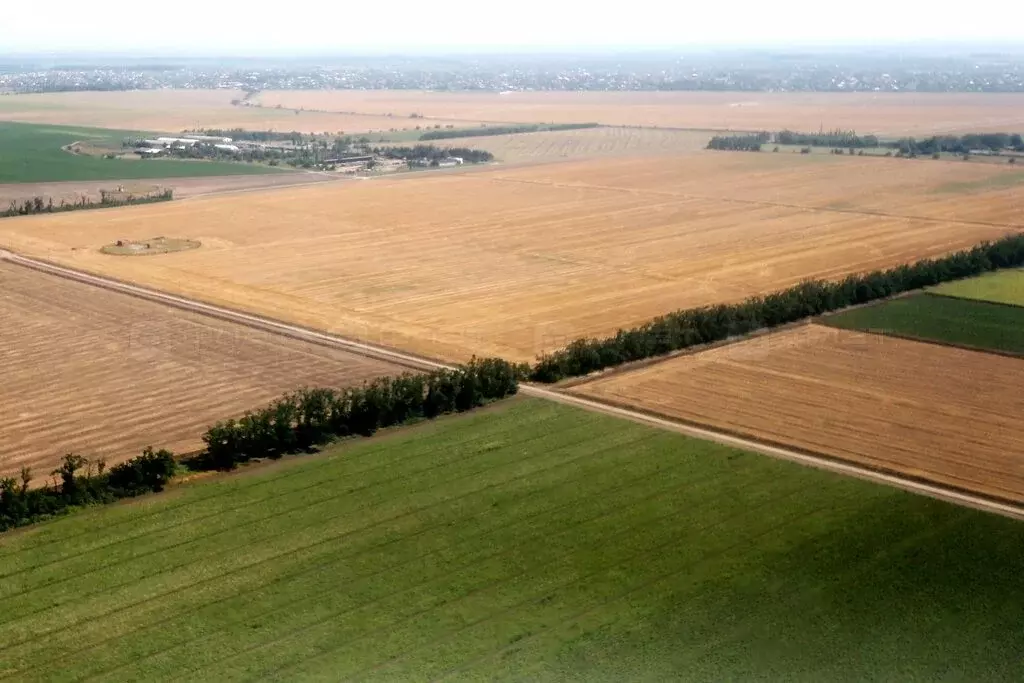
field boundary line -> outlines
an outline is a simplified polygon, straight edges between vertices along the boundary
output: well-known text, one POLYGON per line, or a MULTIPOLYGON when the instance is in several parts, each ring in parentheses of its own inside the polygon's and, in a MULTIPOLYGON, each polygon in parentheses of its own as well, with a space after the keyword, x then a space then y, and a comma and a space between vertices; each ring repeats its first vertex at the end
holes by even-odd
POLYGON ((585 409, 593 410, 700 439, 825 470, 906 490, 910 492, 1024 521, 1024 507, 1012 500, 978 494, 964 489, 943 485, 885 468, 870 466, 782 444, 716 428, 602 398, 580 397, 553 390, 530 387, 533 394, 585 409))
POLYGON ((1024 352, 1016 352, 999 349, 995 349, 966 344, 955 343, 948 341, 920 336, 916 336, 908 333, 890 331, 883 328, 849 328, 827 323, 820 324, 833 329, 882 337, 887 337, 912 342, 925 344, 968 352, 999 356, 1019 360, 1024 359, 1024 352))
POLYGON ((128 295, 229 322, 330 348, 338 348, 371 358, 388 362, 416 370, 450 369, 455 366, 383 346, 359 341, 334 334, 321 332, 305 326, 278 321, 274 319, 141 286, 116 278, 95 274, 33 257, 28 257, 0 248, 0 260, 73 281, 128 295))
MULTIPOLYGON (((820 454, 800 451, 796 449, 694 424, 593 398, 585 398, 523 382, 519 391, 525 395, 549 400, 626 419, 708 441, 896 487, 927 496, 1024 521, 1024 509, 1016 503, 931 483, 902 474, 852 463, 820 454)), ((361 342, 297 325, 135 285, 118 279, 100 276, 0 249, 0 260, 20 265, 67 279, 169 305, 184 310, 242 324, 249 327, 352 352, 416 370, 451 369, 453 365, 366 342, 361 342)))
MULTIPOLYGON (((930 291, 926 289, 920 294, 934 297, 972 302, 1015 309, 1024 309, 1024 303, 1019 304, 1010 302, 1001 301, 997 301, 975 297, 971 297, 934 291, 930 291)), ((954 283, 966 282, 975 278, 969 278, 960 280, 950 281, 954 283)), ((1010 272, 1014 269, 1000 269, 992 272, 1010 272)))

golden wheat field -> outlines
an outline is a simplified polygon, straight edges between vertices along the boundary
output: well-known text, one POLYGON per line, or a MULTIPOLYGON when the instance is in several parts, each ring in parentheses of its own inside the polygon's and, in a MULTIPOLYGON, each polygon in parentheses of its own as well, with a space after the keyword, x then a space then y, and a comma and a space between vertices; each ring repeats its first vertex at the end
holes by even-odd
POLYGON ((674 92, 502 92, 340 91, 265 91, 254 98, 266 106, 302 107, 312 109, 406 116, 413 112, 432 118, 468 120, 577 123, 594 122, 605 124, 736 130, 777 130, 785 128, 807 131, 839 128, 889 135, 1006 130, 1013 133, 1024 127, 1024 95, 999 93, 759 93, 674 92))
POLYGON ((831 277, 941 254, 1020 227, 1020 192, 1004 185, 1011 171, 987 164, 842 157, 705 152, 681 157, 594 160, 451 174, 416 173, 398 177, 88 212, 6 219, 0 223, 0 246, 162 289, 437 357, 460 360, 477 353, 527 361, 580 335, 605 335, 677 308, 738 299, 788 286, 808 277, 831 277), (202 241, 201 249, 157 256, 122 257, 100 254, 99 248, 118 239, 144 239, 157 236, 185 237, 202 241))
POLYGON ((1020 359, 813 325, 807 325, 593 380, 573 388, 573 392, 760 439, 908 475, 999 498, 1024 502, 1024 391, 1024 363, 1020 359))
MULTIPOLYGON (((186 130, 204 129, 233 129, 291 131, 314 133, 346 134, 407 129, 412 130, 423 122, 403 116, 390 117, 378 114, 344 114, 232 105, 231 100, 243 98, 244 92, 229 90, 144 90, 117 92, 76 92, 11 95, 0 96, 0 120, 19 121, 43 124, 70 125, 127 130, 179 133, 186 130)), ((460 120, 434 120, 431 125, 477 126, 479 122, 460 120)))
POLYGON ((105 458, 109 465, 136 455, 146 446, 165 447, 181 452, 199 448, 205 427, 220 419, 237 416, 301 385, 343 386, 400 370, 383 362, 280 337, 0 262, 0 373, 0 408, 5 416, 0 451, 0 475, 10 475, 29 465, 40 483, 64 453, 75 452, 91 458, 105 458))
POLYGON ((714 133, 707 132, 628 127, 600 127, 594 128, 492 136, 483 136, 438 140, 430 144, 455 147, 466 147, 486 150, 494 154, 497 160, 510 163, 522 163, 556 161, 575 159, 647 155, 654 156, 688 153, 703 150, 714 133))

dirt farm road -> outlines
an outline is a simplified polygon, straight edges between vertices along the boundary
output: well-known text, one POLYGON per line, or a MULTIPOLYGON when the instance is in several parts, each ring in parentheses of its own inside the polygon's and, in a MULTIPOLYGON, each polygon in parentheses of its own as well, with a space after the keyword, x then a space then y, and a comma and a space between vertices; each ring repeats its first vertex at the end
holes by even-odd
MULTIPOLYGON (((716 443, 894 487, 938 499, 1024 521, 1024 508, 959 491, 822 457, 815 456, 710 429, 703 428, 594 400, 571 395, 532 384, 523 384, 520 389, 523 394, 617 417, 716 443)), ((433 370, 452 366, 442 362, 355 340, 154 290, 60 266, 0 249, 0 259, 59 277, 247 326, 252 328, 372 357, 417 370, 433 370)))

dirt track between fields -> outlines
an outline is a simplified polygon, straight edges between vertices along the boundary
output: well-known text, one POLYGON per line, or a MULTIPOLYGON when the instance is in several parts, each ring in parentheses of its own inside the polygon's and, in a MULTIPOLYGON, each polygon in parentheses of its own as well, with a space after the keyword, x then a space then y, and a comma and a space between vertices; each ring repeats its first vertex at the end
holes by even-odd
MULTIPOLYGON (((550 400, 660 428, 697 438, 891 486, 957 504, 1024 521, 1024 508, 959 491, 823 457, 815 456, 714 430, 703 428, 590 399, 573 396, 535 385, 522 385, 521 390, 524 395, 550 400)), ((0 249, 0 259, 71 280, 123 293, 262 330, 341 349, 413 368, 427 370, 450 367, 443 363, 391 349, 356 341, 259 316, 244 313, 90 274, 22 256, 0 249)))

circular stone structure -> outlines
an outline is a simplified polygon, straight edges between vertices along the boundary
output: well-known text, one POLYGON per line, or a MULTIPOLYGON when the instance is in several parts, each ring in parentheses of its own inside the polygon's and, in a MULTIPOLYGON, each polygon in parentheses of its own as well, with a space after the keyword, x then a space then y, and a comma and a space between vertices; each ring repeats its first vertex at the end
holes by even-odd
POLYGON ((195 249, 201 247, 201 242, 182 238, 170 238, 161 236, 142 240, 119 240, 115 243, 103 246, 100 250, 104 254, 124 256, 134 256, 164 254, 195 249))

